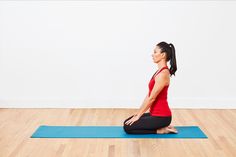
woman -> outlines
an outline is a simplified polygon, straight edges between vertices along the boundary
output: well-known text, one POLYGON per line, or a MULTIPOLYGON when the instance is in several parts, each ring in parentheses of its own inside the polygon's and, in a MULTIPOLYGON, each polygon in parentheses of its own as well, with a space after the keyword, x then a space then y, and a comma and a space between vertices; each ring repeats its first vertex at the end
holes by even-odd
POLYGON ((170 124, 172 119, 172 114, 170 109, 168 105, 167 97, 168 89, 170 82, 170 77, 176 73, 177 69, 176 58, 175 53, 175 49, 173 44, 169 44, 165 42, 159 42, 156 46, 152 55, 153 61, 157 64, 158 68, 156 72, 152 77, 149 83, 149 92, 143 102, 139 110, 133 115, 128 118, 124 121, 124 125, 123 127, 126 133, 131 134, 158 134, 175 133, 179 132, 170 124), (166 62, 170 61, 170 70, 168 67, 166 62), (151 112, 145 113, 147 109, 151 112))

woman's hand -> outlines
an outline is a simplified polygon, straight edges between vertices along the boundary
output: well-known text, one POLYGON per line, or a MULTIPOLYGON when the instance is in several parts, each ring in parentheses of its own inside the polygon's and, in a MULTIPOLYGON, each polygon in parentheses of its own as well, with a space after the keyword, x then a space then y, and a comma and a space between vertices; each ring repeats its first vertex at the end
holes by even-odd
POLYGON ((127 121, 126 122, 125 124, 127 125, 131 125, 141 117, 135 114, 134 116, 133 114, 133 117, 127 121))

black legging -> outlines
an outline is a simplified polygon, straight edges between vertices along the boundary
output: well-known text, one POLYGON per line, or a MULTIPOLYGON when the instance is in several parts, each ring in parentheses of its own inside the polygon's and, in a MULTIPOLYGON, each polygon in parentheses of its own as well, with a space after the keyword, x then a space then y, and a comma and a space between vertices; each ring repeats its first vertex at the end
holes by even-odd
POLYGON ((151 116, 150 113, 144 113, 140 118, 131 125, 126 125, 125 122, 132 118, 134 116, 132 116, 128 118, 124 121, 124 126, 123 127, 125 132, 129 134, 156 134, 156 130, 167 126, 171 123, 172 117, 172 116, 165 117, 157 116, 151 116))

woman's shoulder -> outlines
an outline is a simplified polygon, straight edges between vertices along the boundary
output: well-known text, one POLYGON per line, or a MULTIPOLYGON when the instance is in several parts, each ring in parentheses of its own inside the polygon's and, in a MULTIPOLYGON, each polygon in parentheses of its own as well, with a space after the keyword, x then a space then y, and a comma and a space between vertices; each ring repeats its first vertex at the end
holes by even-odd
POLYGON ((166 85, 169 85, 170 81, 170 73, 168 69, 164 69, 155 77, 155 81, 159 80, 160 82, 160 80, 166 82, 166 85))
POLYGON ((165 68, 166 69, 162 69, 161 71, 154 75, 155 77, 156 79, 158 75, 161 75, 161 77, 169 77, 170 76, 170 72, 169 69, 165 68))

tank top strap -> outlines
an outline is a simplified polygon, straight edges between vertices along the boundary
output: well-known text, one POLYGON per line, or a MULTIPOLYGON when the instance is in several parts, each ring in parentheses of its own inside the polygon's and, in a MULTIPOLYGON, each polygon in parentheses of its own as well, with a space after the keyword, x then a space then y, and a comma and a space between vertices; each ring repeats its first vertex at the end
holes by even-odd
POLYGON ((165 67, 163 67, 157 72, 153 75, 153 77, 158 75, 162 70, 166 69, 170 70, 169 69, 166 65, 165 67))

